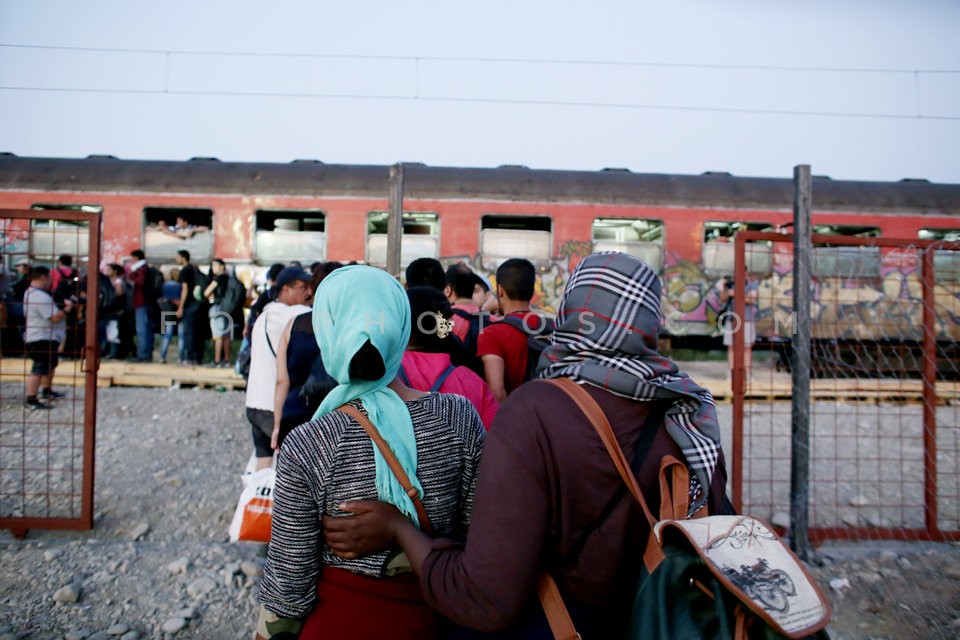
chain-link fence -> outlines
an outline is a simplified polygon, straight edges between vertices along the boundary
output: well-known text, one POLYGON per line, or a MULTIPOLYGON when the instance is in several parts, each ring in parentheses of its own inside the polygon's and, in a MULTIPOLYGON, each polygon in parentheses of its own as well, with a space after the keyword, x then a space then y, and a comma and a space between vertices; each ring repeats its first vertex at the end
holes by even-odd
MULTIPOLYGON (((808 511, 809 537, 812 542, 830 539, 960 540, 960 292, 960 244, 879 238, 865 229, 860 237, 813 234, 811 293, 811 347, 808 354, 796 354, 810 370, 808 511)), ((774 258, 771 272, 740 276, 736 292, 745 298, 744 325, 755 324, 756 339, 751 351, 744 348, 740 369, 734 371, 733 494, 742 511, 763 516, 789 530, 791 474, 796 408, 774 389, 791 389, 792 343, 797 327, 793 304, 794 280, 792 235, 746 232, 738 242, 745 252, 770 252, 774 258)))
POLYGON ((93 524, 93 484, 97 349, 98 338, 96 304, 98 274, 100 213, 76 209, 50 210, 0 210, 3 280, 0 371, 0 527, 21 534, 32 528, 89 529, 93 524))

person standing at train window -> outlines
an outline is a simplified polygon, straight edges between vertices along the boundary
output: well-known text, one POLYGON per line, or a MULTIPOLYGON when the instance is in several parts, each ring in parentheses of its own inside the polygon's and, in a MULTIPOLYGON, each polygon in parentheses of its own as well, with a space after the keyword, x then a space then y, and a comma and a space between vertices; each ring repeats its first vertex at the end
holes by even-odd
POLYGON ((417 286, 430 286, 443 292, 447 284, 446 277, 442 264, 434 258, 422 257, 414 260, 409 263, 405 270, 405 287, 409 288, 417 286))
POLYGON ((720 322, 723 335, 723 343, 727 348, 728 367, 732 373, 734 366, 734 334, 742 328, 744 339, 744 363, 746 378, 750 378, 752 367, 752 348, 756 338, 756 330, 755 321, 757 313, 757 302, 759 291, 759 285, 756 280, 748 279, 745 288, 745 295, 744 318, 737 318, 734 305, 734 277, 727 276, 718 285, 721 306, 720 322))
POLYGON ((27 353, 33 362, 31 371, 26 380, 26 395, 25 408, 39 410, 50 409, 49 405, 39 400, 37 396, 39 391, 44 399, 62 398, 64 394, 52 390, 52 382, 58 362, 59 349, 66 337, 66 319, 73 307, 74 301, 69 297, 59 306, 50 294, 51 284, 50 272, 45 266, 36 266, 32 272, 30 286, 25 294, 24 301, 25 329, 24 340, 27 353))
POLYGON ((414 389, 427 392, 450 393, 464 396, 474 405, 486 429, 489 429, 500 406, 483 378, 466 366, 458 366, 455 357, 461 355, 462 345, 453 333, 452 321, 455 317, 448 300, 443 294, 432 287, 419 286, 407 288, 407 296, 410 302, 412 322, 409 342, 403 357, 399 375, 404 384, 414 389))
MULTIPOLYGON (((75 328, 77 324, 77 316, 80 288, 80 279, 78 271, 72 266, 72 256, 68 254, 61 254, 58 258, 56 267, 51 273, 51 294, 55 302, 61 309, 68 298, 72 301, 71 310, 67 315, 67 323, 68 331, 75 328)), ((59 351, 62 357, 65 352, 67 340, 67 333, 65 332, 59 346, 59 351)))
MULTIPOLYGON (((508 395, 525 381, 528 355, 527 334, 504 322, 497 322, 485 327, 478 337, 477 353, 483 364, 484 376, 498 403, 502 404, 508 395)), ((530 311, 530 302, 534 294, 536 270, 531 262, 522 258, 511 258, 500 265, 496 272, 497 290, 501 313, 504 317, 517 316, 534 332, 538 329, 541 319, 530 311)))
MULTIPOLYGON (((275 451, 279 450, 283 440, 293 428, 309 421, 329 391, 338 384, 326 370, 314 332, 311 310, 296 316, 287 323, 277 346, 277 375, 274 402, 274 429, 271 438, 271 446, 275 451)), ((317 264, 311 268, 312 278, 310 290, 314 292, 328 275, 344 265, 335 261, 317 264)))
POLYGON ((211 279, 203 293, 210 303, 208 315, 210 322, 211 333, 214 341, 214 360, 211 366, 216 367, 230 367, 230 343, 232 331, 232 319, 229 314, 222 311, 221 305, 229 283, 230 277, 223 260, 216 258, 211 261, 210 268, 211 279))
POLYGON ((151 302, 147 298, 145 291, 149 269, 143 250, 137 249, 130 252, 133 263, 127 266, 127 279, 133 286, 133 304, 135 327, 137 342, 137 352, 136 361, 142 363, 152 362, 154 335, 151 317, 151 302))
POLYGON ((275 299, 277 293, 276 280, 279 274, 286 266, 281 263, 275 263, 269 268, 265 278, 265 283, 261 292, 256 298, 250 307, 248 319, 244 327, 243 336, 245 340, 249 339, 250 331, 255 323, 260 314, 266 306, 275 299))
POLYGON ((182 326, 183 350, 184 357, 183 364, 192 365, 197 364, 196 355, 196 332, 197 312, 199 308, 199 303, 193 295, 193 289, 196 282, 196 268, 190 263, 190 253, 186 250, 179 250, 176 257, 176 261, 180 269, 180 277, 179 281, 181 286, 180 303, 177 313, 177 317, 182 326))
POLYGON ((250 368, 245 397, 246 416, 251 425, 257 470, 267 468, 272 464, 273 452, 271 441, 274 429, 274 408, 277 374, 277 351, 284 328, 293 317, 311 310, 305 303, 312 292, 310 288, 311 275, 299 267, 286 267, 278 274, 276 282, 277 295, 276 300, 266 305, 250 332, 251 348, 250 368))
POLYGON ((160 352, 161 362, 166 363, 167 356, 173 335, 178 334, 179 359, 184 360, 183 340, 180 331, 181 323, 176 322, 176 312, 179 307, 181 294, 181 286, 179 282, 180 268, 171 269, 163 285, 158 303, 161 314, 161 339, 160 352))

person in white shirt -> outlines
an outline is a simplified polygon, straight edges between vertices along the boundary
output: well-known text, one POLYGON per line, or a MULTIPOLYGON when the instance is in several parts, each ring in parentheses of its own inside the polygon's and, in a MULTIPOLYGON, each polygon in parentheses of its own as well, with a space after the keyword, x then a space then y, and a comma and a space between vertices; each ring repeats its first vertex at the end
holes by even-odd
POLYGON ((277 373, 276 364, 276 351, 279 346, 282 332, 290 319, 311 309, 305 303, 312 293, 310 289, 311 275, 300 267, 286 267, 277 275, 275 288, 278 293, 274 301, 265 306, 250 332, 251 348, 251 357, 245 404, 247 418, 251 425, 258 471, 272 465, 273 453, 271 438, 274 426, 274 397, 277 373))
POLYGON ((73 306, 73 299, 67 298, 63 304, 63 308, 58 308, 49 292, 51 287, 50 271, 44 266, 37 266, 32 270, 30 286, 25 293, 23 306, 25 319, 25 330, 24 339, 26 350, 33 362, 31 371, 26 380, 26 399, 25 406, 30 409, 41 410, 50 409, 49 405, 39 400, 37 396, 39 390, 44 399, 56 399, 65 395, 52 389, 52 381, 57 364, 60 345, 64 341, 66 333, 66 318, 73 306))

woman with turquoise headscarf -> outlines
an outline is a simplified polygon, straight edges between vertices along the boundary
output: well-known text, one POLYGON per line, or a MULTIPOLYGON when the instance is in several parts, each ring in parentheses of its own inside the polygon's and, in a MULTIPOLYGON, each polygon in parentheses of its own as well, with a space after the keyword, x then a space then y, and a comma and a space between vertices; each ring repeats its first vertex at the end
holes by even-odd
POLYGON ((436 535, 462 540, 466 537, 485 429, 473 405, 461 396, 419 392, 405 386, 396 376, 410 335, 411 317, 408 297, 398 281, 382 270, 357 264, 336 270, 325 279, 314 295, 313 327, 327 371, 339 384, 326 397, 311 421, 294 429, 284 440, 278 459, 271 540, 260 589, 261 612, 257 635, 263 638, 299 637, 372 638, 430 638, 439 634, 440 621, 423 602, 419 584, 406 559, 397 549, 347 561, 334 555, 324 542, 321 518, 326 515, 346 515, 339 508, 344 501, 375 498, 393 504, 421 528, 431 528, 436 535), (340 407, 347 404, 366 416, 389 446, 412 485, 429 522, 422 522, 414 503, 359 422, 340 407))

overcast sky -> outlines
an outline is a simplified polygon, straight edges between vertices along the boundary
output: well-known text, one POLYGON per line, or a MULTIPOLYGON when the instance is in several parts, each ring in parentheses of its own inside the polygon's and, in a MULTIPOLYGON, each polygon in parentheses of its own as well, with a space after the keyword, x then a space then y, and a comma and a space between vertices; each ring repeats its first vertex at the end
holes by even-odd
POLYGON ((960 2, 783 0, 670 2, 494 1, 483 2, 165 1, 0 0, 0 150, 27 156, 74 157, 105 153, 122 158, 183 160, 200 155, 224 160, 285 162, 308 157, 331 163, 389 164, 406 161, 445 166, 527 165, 533 168, 598 170, 609 166, 659 174, 726 171, 743 176, 790 177, 795 164, 811 164, 813 173, 839 179, 960 181, 960 2))

